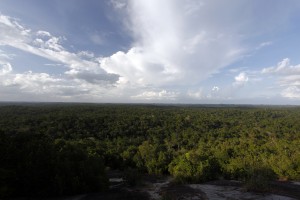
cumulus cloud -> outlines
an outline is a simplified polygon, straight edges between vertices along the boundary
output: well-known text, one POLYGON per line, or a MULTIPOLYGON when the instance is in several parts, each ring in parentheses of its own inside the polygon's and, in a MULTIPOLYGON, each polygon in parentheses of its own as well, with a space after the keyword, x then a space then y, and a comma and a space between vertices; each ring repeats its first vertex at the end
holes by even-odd
POLYGON ((171 91, 162 90, 160 91, 148 91, 142 92, 142 93, 131 97, 132 99, 149 100, 174 100, 178 97, 179 93, 171 91))
POLYGON ((36 35, 39 36, 44 37, 48 37, 49 38, 53 36, 48 32, 47 31, 43 31, 39 30, 41 31, 37 31, 36 35))
POLYGON ((300 64, 294 66, 290 64, 290 60, 289 58, 285 58, 276 65, 278 66, 276 66, 265 68, 262 71, 263 74, 273 73, 282 74, 292 74, 290 75, 296 74, 300 74, 300 64))
POLYGON ((91 52, 85 51, 81 51, 77 53, 71 52, 64 48, 63 44, 65 37, 56 37, 46 31, 33 31, 22 26, 16 19, 0 14, 0 46, 8 46, 16 48, 35 55, 40 56, 54 62, 50 65, 61 66, 65 69, 67 69, 63 75, 53 75, 46 73, 38 73, 30 71, 23 73, 13 73, 13 68, 10 62, 12 56, 0 51, 0 83, 1 99, 5 100, 19 99, 17 100, 62 101, 111 101, 113 96, 117 96, 119 88, 115 86, 119 79, 119 75, 108 73, 100 67, 100 63, 96 60, 95 55, 91 52))
POLYGON ((34 45, 41 49, 46 49, 58 52, 64 51, 65 50, 61 44, 61 41, 64 39, 61 37, 56 37, 49 35, 49 36, 41 38, 36 38, 33 42, 34 45))
POLYGON ((215 100, 220 101, 228 99, 228 96, 227 91, 223 90, 223 89, 221 90, 219 86, 214 86, 211 88, 206 89, 202 87, 197 89, 191 89, 187 91, 187 97, 192 100, 198 100, 196 101, 191 101, 194 102, 194 103, 198 101, 207 102, 212 102, 215 100))
POLYGON ((35 32, 22 26, 16 19, 0 14, 0 46, 8 46, 16 48, 50 60, 56 62, 51 65, 62 66, 68 69, 64 76, 52 75, 45 73, 35 73, 30 71, 22 74, 13 74, 11 64, 7 60, 10 59, 10 56, 0 52, 0 74, 1 76, 11 73, 9 76, 2 77, 2 86, 7 86, 17 88, 24 92, 35 94, 42 94, 43 92, 49 94, 59 94, 64 96, 63 92, 75 95, 77 90, 77 94, 87 93, 91 94, 98 90, 97 87, 105 87, 112 86, 119 80, 119 75, 108 73, 102 69, 99 63, 92 52, 84 51, 76 53, 68 51, 63 45, 64 37, 56 37, 52 35, 49 32, 40 30, 35 32))
POLYGON ((16 74, 14 78, 11 83, 11 85, 18 86, 25 91, 27 91, 32 93, 36 93, 40 94, 47 93, 47 87, 49 87, 59 81, 60 80, 53 77, 46 73, 34 73, 30 71, 23 74, 16 74))
POLYGON ((299 74, 287 75, 280 76, 279 80, 280 86, 292 86, 290 85, 296 86, 300 86, 300 74, 298 73, 299 74))
MULTIPOLYGON (((258 4, 252 1, 225 1, 221 2, 215 0, 205 1, 184 0, 148 1, 130 0, 118 7, 118 9, 125 10, 124 23, 133 39, 131 48, 127 51, 121 51, 117 52, 111 56, 103 58, 99 61, 103 69, 110 73, 119 74, 123 79, 132 84, 139 85, 143 87, 149 86, 159 88, 167 88, 171 86, 180 85, 186 87, 197 85, 222 68, 231 64, 241 59, 250 52, 272 45, 274 42, 268 41, 256 44, 252 49, 246 46, 244 42, 256 34, 260 34, 265 31, 270 31, 289 17, 290 8, 272 7, 272 12, 262 19, 252 9, 260 10, 258 4), (275 14, 279 9, 282 14, 280 17, 275 14), (276 19, 276 23, 272 23, 276 19)), ((249 76, 244 69, 240 69, 234 83, 228 90, 235 90, 239 89, 249 81, 249 76)), ((188 98, 197 99, 204 99, 208 96, 220 96, 222 93, 211 95, 212 91, 196 90, 188 90, 184 92, 188 98)))
POLYGON ((105 87, 102 85, 100 88, 98 81, 96 84, 91 81, 86 81, 82 79, 72 78, 67 76, 63 76, 51 75, 47 73, 37 73, 30 71, 23 73, 10 73, 10 70, 4 69, 5 74, 0 74, 0 89, 3 93, 1 97, 2 99, 6 96, 7 100, 14 98, 18 98, 21 94, 22 100, 33 101, 37 100, 44 101, 99 101, 104 100, 109 101, 111 96, 117 96, 115 88, 105 87))
MULTIPOLYGON (((145 62, 147 55, 145 55, 142 49, 138 48, 132 48, 126 53, 120 51, 116 53, 110 57, 103 58, 99 60, 103 69, 110 73, 119 74, 134 84, 139 84, 143 86, 150 84, 156 86, 166 82, 175 80, 182 75, 174 70, 173 71, 166 69, 158 62, 154 59, 149 58, 149 62, 145 62)), ((164 66, 168 66, 170 65, 167 60, 164 66)))
POLYGON ((12 71, 12 67, 10 63, 6 62, 8 63, 1 63, 0 61, 0 76, 3 75, 5 75, 11 72, 12 71))
POLYGON ((31 30, 29 29, 27 29, 19 24, 17 20, 8 16, 2 15, 0 12, 0 45, 18 45, 19 43, 28 42, 29 40, 29 38, 28 38, 31 32, 31 30))
POLYGON ((64 37, 58 37, 52 36, 49 32, 40 30, 35 33, 32 31, 21 26, 16 20, 8 16, 0 15, 0 31, 4 34, 1 34, 0 39, 0 45, 10 46, 45 58, 50 60, 64 64, 71 70, 75 69, 79 71, 91 70, 99 74, 105 75, 106 73, 100 66, 98 62, 94 60, 94 56, 92 52, 83 51, 76 53, 71 52, 65 49, 62 44, 65 39, 64 37))
POLYGON ((249 80, 248 76, 247 76, 246 72, 242 72, 240 73, 236 76, 235 76, 234 80, 235 78, 234 86, 241 86, 248 82, 249 80))
POLYGON ((201 88, 197 90, 190 90, 187 92, 187 96, 192 99, 201 100, 205 98, 206 96, 204 93, 203 88, 201 88))
POLYGON ((12 59, 12 56, 10 55, 5 54, 1 49, 0 52, 0 76, 6 75, 12 72, 12 70, 13 70, 11 65, 8 61, 12 59))
MULTIPOLYGON (((240 58, 245 51, 241 44, 240 32, 243 31, 242 26, 234 26, 236 23, 236 16, 232 13, 225 22, 222 15, 216 15, 212 16, 211 13, 223 12, 223 4, 218 5, 215 1, 175 1, 167 0, 162 2, 157 0, 151 1, 143 1, 133 0, 128 2, 127 9, 129 18, 126 18, 126 25, 133 37, 134 41, 131 49, 126 52, 118 52, 111 56, 101 60, 101 67, 109 72, 119 74, 131 81, 146 85, 162 86, 176 83, 183 85, 196 83, 207 78, 210 74, 240 58), (231 28, 230 30, 223 28, 227 26, 231 28), (211 19, 210 23, 206 19, 211 19)), ((237 15, 238 7, 242 5, 236 1, 235 4, 225 7, 237 15)))
POLYGON ((281 61, 275 66, 266 68, 263 69, 261 73, 267 75, 269 74, 276 75, 277 79, 277 83, 279 87, 283 88, 281 94, 283 97, 295 99, 299 99, 300 97, 300 64, 296 65, 292 65, 289 58, 286 58, 281 61))
MULTIPOLYGON (((175 100, 179 98, 207 99, 209 95, 214 98, 218 98, 225 88, 222 84, 222 90, 217 86, 209 88, 199 85, 206 79, 221 69, 241 59, 247 52, 273 44, 269 42, 257 44, 250 48, 245 41, 255 35, 259 35, 267 26, 270 31, 280 20, 284 21, 288 8, 279 6, 277 10, 272 9, 263 19, 253 10, 257 11, 260 4, 255 1, 249 0, 242 1, 238 0, 223 1, 215 0, 166 0, 162 1, 156 0, 147 1, 133 0, 110 0, 109 3, 118 16, 122 15, 125 29, 132 40, 130 48, 118 51, 107 57, 98 57, 92 52, 85 51, 75 52, 70 51, 64 44, 66 38, 62 36, 56 36, 44 30, 31 30, 20 24, 19 20, 0 14, 0 45, 10 46, 47 59, 57 66, 62 66, 65 71, 63 75, 56 75, 45 73, 26 72, 22 74, 14 74, 10 62, 1 63, 0 73, 6 74, 2 80, 2 90, 4 85, 13 88, 18 88, 25 92, 45 93, 63 97, 81 95, 80 99, 114 99, 143 100, 175 100), (177 87, 181 88, 180 93, 171 89, 177 87), (277 15, 279 10, 282 15, 277 15), (201 88, 194 90, 189 88, 201 88), (21 85, 22 80, 25 84, 21 85)), ((235 78, 235 85, 241 86, 249 81, 248 75, 243 68, 233 73, 240 73, 235 78)), ((89 39, 98 44, 104 44, 106 38, 96 32, 89 39)), ((276 73, 282 70, 277 67, 266 69, 264 73, 276 73)), ((297 67, 289 69, 295 71, 297 67)), ((289 84, 291 80, 284 80, 289 84)))
POLYGON ((287 98, 296 99, 300 99, 300 87, 299 85, 297 86, 290 86, 284 89, 281 93, 282 96, 287 98))
MULTIPOLYGON (((252 1, 239 1, 237 0, 220 2, 215 0, 206 1, 182 0, 167 0, 163 1, 155 0, 151 1, 129 0, 126 5, 123 1, 112 1, 117 7, 127 11, 124 23, 132 36, 134 41, 131 48, 127 51, 120 51, 109 57, 103 58, 101 62, 101 67, 111 73, 116 73, 132 82, 144 85, 150 85, 158 87, 175 84, 184 85, 196 84, 205 79, 222 68, 242 58, 250 49, 246 48, 243 41, 260 31, 257 30, 265 30, 266 24, 271 29, 276 26, 268 19, 279 18, 275 15, 269 15, 263 19, 259 19, 251 10, 258 5, 252 1), (241 10, 248 14, 242 14, 241 10)), ((272 42, 268 41, 257 45, 261 48, 272 44, 272 42)), ((286 10, 283 9, 280 21, 286 18, 286 10)))
POLYGON ((245 72, 240 73, 239 75, 235 77, 235 81, 238 82, 247 82, 248 80, 248 78, 245 72))
POLYGON ((84 58, 91 59, 95 57, 94 53, 89 51, 81 51, 76 54, 82 58, 84 58))
POLYGON ((213 92, 217 92, 221 89, 217 86, 214 86, 212 89, 213 92))

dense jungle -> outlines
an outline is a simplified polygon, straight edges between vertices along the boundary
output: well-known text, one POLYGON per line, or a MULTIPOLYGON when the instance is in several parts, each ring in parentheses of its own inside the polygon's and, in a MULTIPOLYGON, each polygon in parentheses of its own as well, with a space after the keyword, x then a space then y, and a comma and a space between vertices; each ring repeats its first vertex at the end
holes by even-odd
POLYGON ((268 190, 269 182, 275 180, 285 181, 300 180, 300 107, 292 106, 212 105, 114 104, 26 103, 1 103, 0 108, 0 198, 33 197, 53 197, 103 191, 109 190, 109 182, 108 173, 114 170, 123 171, 127 185, 135 185, 143 174, 162 176, 171 176, 176 184, 193 183, 201 183, 217 180, 237 180, 243 182, 248 188, 261 191, 268 190))

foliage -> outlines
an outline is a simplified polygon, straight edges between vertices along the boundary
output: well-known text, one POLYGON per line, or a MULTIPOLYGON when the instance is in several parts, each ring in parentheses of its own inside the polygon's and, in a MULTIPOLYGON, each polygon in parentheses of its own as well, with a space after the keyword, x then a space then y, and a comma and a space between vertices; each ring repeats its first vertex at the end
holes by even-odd
POLYGON ((270 190, 270 181, 272 181, 276 179, 276 174, 270 169, 266 167, 254 167, 247 173, 249 174, 246 180, 246 189, 252 191, 261 192, 265 192, 270 190))
POLYGON ((102 159, 99 155, 91 155, 76 142, 66 141, 62 140, 57 143, 47 136, 40 134, 23 133, 10 137, 2 134, 0 138, 6 138, 6 143, 3 145, 6 151, 1 151, 1 165, 0 169, 1 177, 1 197, 14 196, 36 196, 41 197, 45 196, 73 194, 84 192, 92 192, 99 191, 106 188, 107 183, 107 179, 104 172, 104 167, 102 159))
POLYGON ((170 173, 175 177, 178 182, 202 182, 215 179, 217 178, 220 172, 220 167, 217 161, 214 157, 207 156, 203 153, 200 152, 196 152, 192 150, 180 156, 171 163, 170 162, 169 169, 170 173))
POLYGON ((112 169, 128 170, 128 181, 135 184, 135 171, 156 174, 171 174, 180 182, 201 182, 221 178, 242 180, 247 182, 249 188, 256 186, 263 188, 268 181, 277 178, 284 180, 300 180, 300 122, 300 107, 245 106, 241 107, 224 105, 220 106, 198 105, 189 106, 181 105, 124 105, 102 104, 0 104, 0 197, 31 196, 47 196, 99 191, 107 188, 108 184, 104 169, 108 167, 112 169), (265 177, 264 173, 271 174, 265 177))

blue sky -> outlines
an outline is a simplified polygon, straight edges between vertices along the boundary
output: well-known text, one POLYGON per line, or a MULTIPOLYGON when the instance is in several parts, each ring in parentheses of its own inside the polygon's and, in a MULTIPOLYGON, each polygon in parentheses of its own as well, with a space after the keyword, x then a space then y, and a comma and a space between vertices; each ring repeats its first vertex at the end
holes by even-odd
POLYGON ((296 0, 283 1, 279 0, 164 0, 108 0, 104 1, 92 0, 25 0, 0 0, 0 101, 106 102, 113 103, 227 103, 248 104, 300 104, 300 1, 296 0))

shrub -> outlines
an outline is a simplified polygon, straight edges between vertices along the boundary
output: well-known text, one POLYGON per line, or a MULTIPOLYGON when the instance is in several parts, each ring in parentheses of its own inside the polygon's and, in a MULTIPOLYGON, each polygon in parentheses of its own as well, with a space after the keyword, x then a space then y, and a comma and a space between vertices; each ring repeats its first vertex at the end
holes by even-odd
POLYGON ((276 175, 271 169, 264 167, 255 167, 251 169, 250 168, 248 175, 247 179, 246 177, 245 185, 246 189, 250 191, 262 192, 266 192, 270 190, 270 183, 271 181, 276 179, 276 175))

